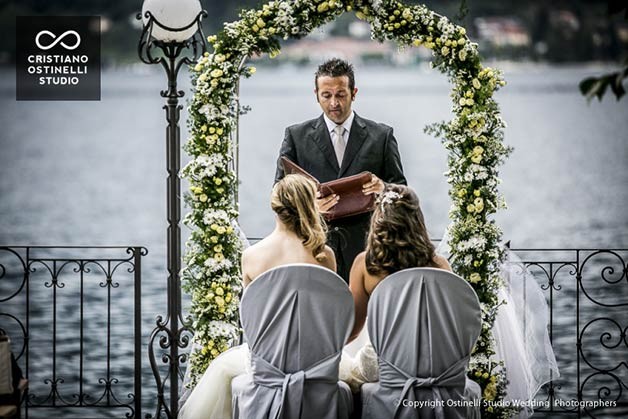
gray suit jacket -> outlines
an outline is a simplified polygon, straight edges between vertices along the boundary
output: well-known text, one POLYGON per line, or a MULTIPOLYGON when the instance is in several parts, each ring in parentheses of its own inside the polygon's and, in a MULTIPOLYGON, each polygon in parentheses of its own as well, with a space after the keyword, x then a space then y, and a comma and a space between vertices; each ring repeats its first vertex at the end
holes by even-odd
MULTIPOLYGON (((369 171, 388 183, 407 184, 402 167, 396 139, 393 135, 393 129, 386 125, 362 118, 356 114, 350 132, 342 163, 339 167, 328 130, 322 115, 318 118, 288 127, 280 151, 275 178, 276 183, 285 175, 280 158, 284 155, 317 178, 321 183, 357 174, 364 171, 369 171)), ((339 275, 348 282, 350 268, 356 255, 364 249, 366 236, 369 226, 370 214, 363 214, 334 221, 329 224, 328 244, 335 250, 339 275)))

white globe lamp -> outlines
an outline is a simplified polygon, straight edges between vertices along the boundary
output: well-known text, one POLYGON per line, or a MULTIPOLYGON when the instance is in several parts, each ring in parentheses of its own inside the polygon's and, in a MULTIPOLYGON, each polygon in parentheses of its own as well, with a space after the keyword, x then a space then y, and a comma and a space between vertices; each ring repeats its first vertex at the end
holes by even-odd
POLYGON ((142 19, 144 26, 151 24, 147 11, 153 19, 152 23, 151 36, 158 41, 169 42, 184 42, 193 36, 198 29, 199 22, 198 17, 201 12, 201 5, 199 0, 145 0, 142 7, 142 19))

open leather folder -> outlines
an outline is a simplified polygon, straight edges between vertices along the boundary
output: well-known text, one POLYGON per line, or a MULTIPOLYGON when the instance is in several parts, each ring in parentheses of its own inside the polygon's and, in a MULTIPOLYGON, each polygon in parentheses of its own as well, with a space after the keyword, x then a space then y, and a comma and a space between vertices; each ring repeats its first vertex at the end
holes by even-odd
POLYGON ((323 197, 333 194, 339 195, 339 202, 324 215, 325 219, 329 221, 373 211, 375 203, 375 194, 365 195, 362 191, 362 186, 370 181, 372 174, 366 171, 358 174, 323 183, 321 183, 313 176, 288 158, 282 156, 281 159, 284 169, 285 174, 299 174, 309 178, 316 183, 321 196, 323 197))

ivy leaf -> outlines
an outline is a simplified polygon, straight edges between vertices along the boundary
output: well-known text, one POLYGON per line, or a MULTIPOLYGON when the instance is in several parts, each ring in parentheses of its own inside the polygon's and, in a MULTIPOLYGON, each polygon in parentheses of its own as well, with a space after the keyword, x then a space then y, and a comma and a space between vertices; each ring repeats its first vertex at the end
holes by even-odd
POLYGON ((623 86, 623 80, 625 76, 625 75, 621 73, 617 73, 616 76, 612 82, 610 83, 611 89, 615 95, 618 101, 626 92, 623 86))
POLYGON ((589 78, 582 80, 579 85, 580 90, 582 94, 586 97, 589 102, 595 96, 597 96, 600 102, 604 94, 609 83, 604 77, 599 78, 593 77, 589 77, 589 78))

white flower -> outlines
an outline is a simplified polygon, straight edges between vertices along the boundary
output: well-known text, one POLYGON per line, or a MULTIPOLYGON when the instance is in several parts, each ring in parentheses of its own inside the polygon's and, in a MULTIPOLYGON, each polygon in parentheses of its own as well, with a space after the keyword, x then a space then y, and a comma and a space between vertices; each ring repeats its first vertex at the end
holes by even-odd
POLYGON ((390 204, 391 204, 398 199, 399 199, 403 196, 398 193, 394 191, 387 191, 381 196, 380 201, 380 205, 382 212, 384 209, 385 205, 390 204))

